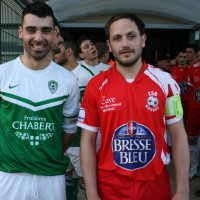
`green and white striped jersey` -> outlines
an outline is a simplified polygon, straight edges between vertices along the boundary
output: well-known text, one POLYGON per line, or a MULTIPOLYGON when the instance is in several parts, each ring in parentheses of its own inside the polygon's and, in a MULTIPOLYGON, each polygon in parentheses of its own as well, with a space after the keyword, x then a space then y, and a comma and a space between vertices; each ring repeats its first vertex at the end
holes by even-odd
POLYGON ((101 62, 99 62, 99 64, 95 66, 91 66, 87 64, 83 61, 79 61, 79 62, 81 65, 83 67, 89 71, 90 71, 90 73, 94 76, 95 76, 102 72, 103 71, 105 71, 111 67, 110 65, 105 64, 101 62))
MULTIPOLYGON (((89 81, 93 76, 90 72, 90 71, 86 69, 82 66, 81 65, 80 63, 73 71, 72 69, 72 71, 78 79, 78 83, 81 96, 82 97, 86 88, 87 85, 89 81)), ((80 101, 81 103, 81 100, 80 101)))
POLYGON ((68 134, 76 132, 76 122, 79 109, 79 100, 80 96, 78 86, 77 79, 73 73, 67 70, 51 61, 48 67, 42 70, 33 70, 29 69, 23 65, 19 57, 14 60, 1 65, 0 68, 0 171, 11 172, 9 173, 22 172, 40 175, 56 175, 63 174, 67 168, 68 160, 62 153, 62 130, 68 134))
MULTIPOLYGON (((78 79, 78 83, 81 96, 80 100, 80 104, 81 103, 83 95, 85 91, 87 85, 89 81, 93 76, 89 71, 79 64, 76 68, 72 71, 78 79)), ((77 133, 75 138, 71 144, 70 147, 80 147, 81 132, 81 128, 78 127, 77 133)))

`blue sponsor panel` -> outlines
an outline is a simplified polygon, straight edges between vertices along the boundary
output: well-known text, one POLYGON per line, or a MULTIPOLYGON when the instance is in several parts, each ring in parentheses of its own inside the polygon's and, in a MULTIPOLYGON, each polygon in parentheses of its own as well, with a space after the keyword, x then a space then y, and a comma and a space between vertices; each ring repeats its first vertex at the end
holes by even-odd
POLYGON ((196 103, 200 103, 200 88, 197 88, 195 91, 194 96, 195 94, 195 100, 198 102, 196 103))
POLYGON ((130 121, 125 124, 116 129, 116 130, 113 137, 112 144, 112 148, 114 159, 115 164, 120 167, 129 170, 134 170, 142 168, 148 165, 152 160, 155 155, 155 139, 153 134, 147 127, 137 123, 138 122, 132 121, 130 121))
POLYGON ((186 81, 179 83, 180 90, 182 95, 186 95, 188 93, 189 89, 188 85, 186 81))

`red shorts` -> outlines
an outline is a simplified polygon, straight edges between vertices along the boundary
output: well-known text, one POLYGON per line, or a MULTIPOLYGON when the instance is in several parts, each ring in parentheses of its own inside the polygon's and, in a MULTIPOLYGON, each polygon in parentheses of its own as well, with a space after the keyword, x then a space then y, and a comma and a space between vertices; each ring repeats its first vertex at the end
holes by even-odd
POLYGON ((171 200, 172 198, 172 194, 170 184, 170 179, 168 171, 165 166, 162 173, 156 180, 152 181, 136 181, 132 179, 128 178, 130 177, 120 175, 115 172, 111 171, 113 172, 108 171, 98 170, 98 192, 101 199, 102 200, 171 200))
POLYGON ((187 130, 188 135, 193 136, 198 136, 200 133, 200 110, 198 109, 189 109, 188 116, 188 132, 187 130))

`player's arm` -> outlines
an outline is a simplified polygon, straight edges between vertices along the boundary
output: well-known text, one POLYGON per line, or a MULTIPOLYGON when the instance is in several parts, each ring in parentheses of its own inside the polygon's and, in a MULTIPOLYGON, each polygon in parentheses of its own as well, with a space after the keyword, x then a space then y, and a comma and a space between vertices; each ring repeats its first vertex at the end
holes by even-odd
POLYGON ((83 173, 83 175, 86 186, 87 199, 90 200, 100 200, 97 190, 97 161, 96 156, 97 158, 96 151, 96 142, 97 132, 87 131, 89 130, 83 129, 82 128, 81 143, 81 148, 80 152, 81 158, 81 166, 83 173))
POLYGON ((186 132, 185 131, 182 119, 176 123, 170 124, 167 126, 170 136, 172 144, 172 151, 176 180, 177 189, 175 194, 172 200, 189 200, 189 150, 186 132))
POLYGON ((65 133, 63 130, 62 139, 62 148, 64 153, 70 145, 74 139, 76 135, 76 133, 69 133, 71 134, 65 133))
POLYGON ((62 149, 64 153, 70 145, 74 139, 76 135, 77 129, 77 121, 79 109, 79 104, 80 94, 78 86, 77 78, 75 78, 75 82, 70 86, 71 90, 64 104, 63 108, 63 112, 62 129, 63 129, 62 136, 62 149))

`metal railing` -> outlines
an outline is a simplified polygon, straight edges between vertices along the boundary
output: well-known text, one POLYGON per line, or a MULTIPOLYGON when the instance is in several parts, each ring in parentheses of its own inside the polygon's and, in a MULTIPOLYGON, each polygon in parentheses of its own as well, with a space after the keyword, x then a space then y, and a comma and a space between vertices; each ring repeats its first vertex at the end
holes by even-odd
POLYGON ((23 50, 22 43, 21 39, 19 39, 18 34, 18 28, 21 22, 21 19, 22 11, 25 5, 20 1, 14 0, 0 0, 0 63, 3 63, 13 59, 22 54, 23 50))

